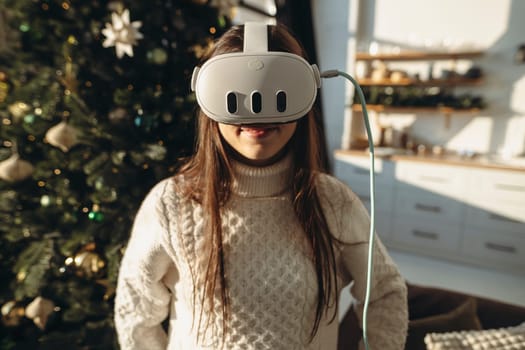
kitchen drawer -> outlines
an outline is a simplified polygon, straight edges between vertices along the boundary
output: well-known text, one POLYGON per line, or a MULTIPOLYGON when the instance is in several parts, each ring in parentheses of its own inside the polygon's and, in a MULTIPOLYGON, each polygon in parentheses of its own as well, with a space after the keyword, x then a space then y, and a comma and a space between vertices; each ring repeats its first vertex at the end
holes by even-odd
POLYGON ((464 237, 462 247, 462 253, 466 256, 477 260, 485 264, 493 262, 496 266, 503 267, 510 267, 522 272, 525 267, 525 238, 517 237, 499 232, 495 231, 486 231, 473 229, 469 229, 464 232, 464 237))
POLYGON ((491 201, 502 201, 519 204, 525 204, 525 173, 521 172, 502 171, 494 170, 473 170, 470 177, 469 186, 469 198, 489 199, 491 201))
MULTIPOLYGON (((369 184, 370 180, 369 170, 370 168, 370 161, 368 157, 358 156, 351 156, 337 155, 335 161, 334 172, 335 176, 352 186, 369 184)), ((375 174, 374 178, 376 186, 386 185, 387 186, 392 186, 394 181, 394 171, 392 162, 376 158, 374 163, 375 167, 375 174)))
POLYGON ((461 226, 457 224, 442 223, 437 221, 421 221, 407 215, 394 217, 394 226, 391 235, 392 240, 397 244, 405 248, 410 248, 421 254, 425 254, 429 252, 458 253, 460 248, 461 226))
POLYGON ((452 166, 428 164, 429 163, 408 162, 398 161, 396 168, 396 177, 399 189, 414 188, 429 191, 438 194, 444 194, 457 199, 463 199, 467 183, 466 169, 452 166))
MULTIPOLYGON (((376 186, 375 191, 375 206, 377 212, 391 212, 393 203, 393 190, 391 187, 381 186, 376 186)), ((359 197, 370 213, 371 200, 369 187, 362 186, 356 188, 351 186, 352 189, 359 197)))
POLYGON ((486 200, 479 203, 479 206, 472 204, 467 207, 465 223, 467 227, 473 227, 490 230, 494 230, 494 232, 506 232, 519 234, 525 237, 525 206, 501 201, 494 201, 486 200))
POLYGON ((421 220, 443 220, 443 222, 461 222, 463 219, 465 211, 465 206, 463 202, 453 199, 443 195, 439 195, 424 191, 408 189, 405 191, 398 191, 396 197, 395 202, 396 212, 410 215, 411 217, 415 217, 421 220))

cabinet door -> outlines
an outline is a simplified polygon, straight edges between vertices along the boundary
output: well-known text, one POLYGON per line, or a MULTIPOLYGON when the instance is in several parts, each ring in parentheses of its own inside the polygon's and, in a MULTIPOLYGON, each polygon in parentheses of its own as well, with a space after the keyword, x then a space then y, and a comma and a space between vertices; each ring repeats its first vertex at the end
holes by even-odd
POLYGON ((461 251, 465 256, 486 266, 490 266, 513 270, 521 274, 525 274, 525 237, 519 237, 496 230, 485 230, 472 228, 468 228, 465 232, 461 251))
POLYGON ((417 220, 432 220, 436 221, 460 223, 465 215, 465 206, 463 202, 457 200, 444 195, 440 195, 414 188, 407 188, 397 193, 395 202, 396 212, 402 215, 407 215, 417 220))
POLYGON ((470 172, 467 198, 468 208, 466 218, 466 227, 485 228, 498 232, 521 233, 525 238, 525 173, 512 171, 496 170, 474 169, 470 172))
POLYGON ((467 227, 471 227, 485 229, 490 229, 496 232, 507 232, 520 234, 525 238, 525 206, 506 203, 502 201, 493 201, 488 198, 478 203, 472 202, 468 205, 465 223, 467 227))
POLYGON ((490 170, 477 169, 472 171, 468 188, 469 192, 469 199, 489 199, 493 202, 496 201, 501 201, 509 203, 521 204, 525 205, 525 173, 516 171, 490 170))
POLYGON ((438 254, 450 255, 459 253, 461 236, 461 228, 459 224, 450 224, 445 222, 424 220, 419 220, 416 218, 408 216, 398 216, 394 218, 394 227, 391 236, 396 245, 404 249, 408 249, 417 253, 425 255, 430 253, 431 255, 438 254))
POLYGON ((463 168, 451 166, 438 166, 433 164, 403 161, 397 161, 395 170, 396 178, 396 184, 394 204, 395 211, 394 216, 394 227, 391 236, 397 245, 421 254, 441 255, 445 257, 459 252, 465 208, 462 198, 464 194, 465 172, 463 168))
POLYGON ((445 195, 460 200, 464 200, 467 181, 465 169, 460 167, 416 162, 398 161, 395 170, 398 187, 398 192, 408 189, 417 189, 437 194, 445 195))

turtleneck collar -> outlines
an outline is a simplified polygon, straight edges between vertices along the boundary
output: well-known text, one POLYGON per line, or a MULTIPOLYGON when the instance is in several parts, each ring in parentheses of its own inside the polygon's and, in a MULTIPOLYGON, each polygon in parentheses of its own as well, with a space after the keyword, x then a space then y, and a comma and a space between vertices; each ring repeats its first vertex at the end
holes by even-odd
POLYGON ((234 194, 243 197, 265 197, 279 195, 286 191, 289 184, 289 177, 291 173, 292 163, 292 157, 290 153, 281 160, 271 165, 260 167, 243 164, 237 161, 233 161, 234 178, 232 190, 234 194))

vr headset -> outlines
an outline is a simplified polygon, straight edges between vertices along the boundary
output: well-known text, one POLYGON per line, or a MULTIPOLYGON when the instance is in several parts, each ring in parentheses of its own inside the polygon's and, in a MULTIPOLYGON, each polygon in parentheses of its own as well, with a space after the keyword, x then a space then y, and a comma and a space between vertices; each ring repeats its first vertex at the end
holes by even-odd
POLYGON ((201 66, 194 69, 191 82, 191 89, 195 92, 198 104, 204 113, 217 122, 229 124, 283 123, 294 121, 302 117, 311 109, 320 86, 320 73, 316 65, 311 65, 303 58, 292 53, 272 51, 268 51, 268 42, 267 25, 263 23, 249 22, 244 25, 244 43, 243 52, 222 54, 216 56, 210 59, 201 66))

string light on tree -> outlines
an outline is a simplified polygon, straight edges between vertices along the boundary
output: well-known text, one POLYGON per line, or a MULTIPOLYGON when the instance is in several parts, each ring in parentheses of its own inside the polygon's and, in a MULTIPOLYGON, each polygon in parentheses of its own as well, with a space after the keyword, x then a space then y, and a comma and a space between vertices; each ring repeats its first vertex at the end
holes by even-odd
POLYGON ((154 49, 149 52, 148 51, 147 57, 149 61, 153 63, 158 65, 162 65, 166 63, 168 59, 168 55, 166 51, 162 48, 154 48, 154 49))
POLYGON ((129 118, 129 115, 125 108, 119 107, 118 107, 108 113, 108 118, 111 123, 114 124, 119 124, 129 118))
POLYGON ((14 121, 17 122, 23 118, 30 109, 30 107, 27 103, 19 101, 14 103, 13 103, 8 106, 8 109, 11 115, 14 117, 14 121))
POLYGON ((34 114, 27 114, 24 118, 24 123, 29 124, 33 124, 35 120, 35 118, 36 118, 34 114))
POLYGON ((105 217, 103 213, 100 210, 100 206, 97 204, 93 204, 91 211, 89 211, 88 216, 88 218, 92 221, 97 222, 101 222, 103 221, 105 217))
POLYGON ((48 195, 43 195, 40 200, 40 202, 41 206, 45 207, 49 207, 47 206, 51 205, 52 201, 51 197, 48 195))
POLYGON ((225 28, 220 24, 221 16, 211 2, 239 0, 169 0, 161 2, 110 0, 105 1, 41 0, 11 0, 5 10, 0 4, 0 57, 4 52, 8 58, 0 69, 0 213, 0 246, 4 247, 0 267, 4 270, 0 307, 0 349, 9 348, 113 348, 116 343, 112 313, 119 263, 132 227, 132 215, 149 189, 156 181, 179 168, 179 159, 187 154, 194 142, 193 124, 195 96, 183 83, 208 47, 225 28))
POLYGON ((137 111, 137 114, 133 121, 136 127, 144 131, 149 132, 158 125, 157 121, 154 115, 149 114, 145 114, 143 109, 139 108, 137 111))

